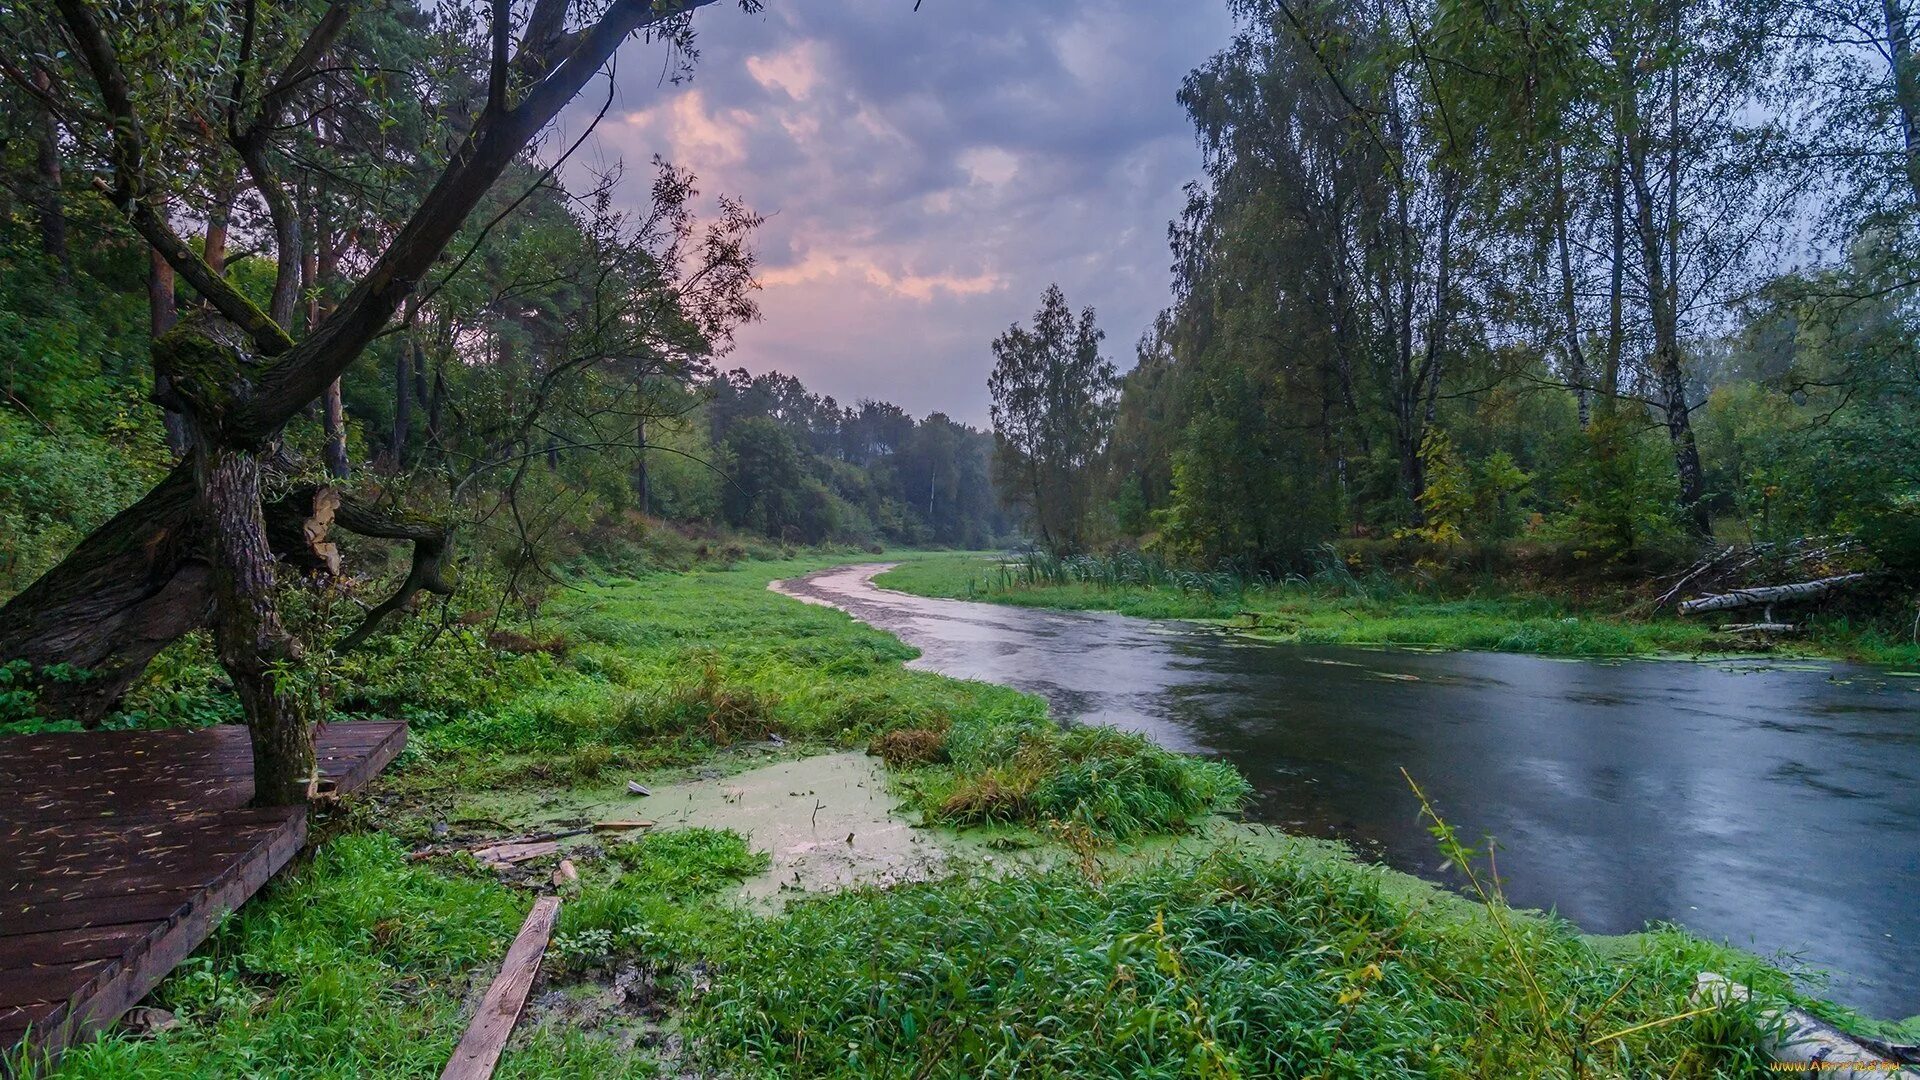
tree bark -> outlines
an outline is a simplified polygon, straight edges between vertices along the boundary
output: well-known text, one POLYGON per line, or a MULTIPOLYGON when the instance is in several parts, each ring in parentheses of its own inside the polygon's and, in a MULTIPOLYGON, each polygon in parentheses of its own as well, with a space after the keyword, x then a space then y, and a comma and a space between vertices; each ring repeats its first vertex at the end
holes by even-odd
MULTIPOLYGON (((331 311, 331 303, 326 299, 327 293, 337 279, 340 251, 328 213, 324 186, 316 193, 314 209, 314 248, 316 252, 316 270, 311 288, 314 319, 309 325, 315 325, 331 311)), ((350 474, 341 380, 335 377, 322 394, 325 465, 329 476, 337 480, 346 480, 350 474)))
POLYGON ((233 204, 236 194, 237 183, 229 177, 216 185, 208 215, 203 247, 203 259, 211 271, 217 275, 223 273, 226 259, 228 238, 233 204))
POLYGON ((1679 489, 1680 502, 1697 537, 1712 537, 1710 512, 1704 497, 1704 477, 1690 415, 1679 335, 1680 284, 1676 277, 1680 227, 1676 194, 1680 181, 1677 144, 1680 136, 1677 113, 1678 70, 1670 75, 1669 145, 1662 178, 1666 199, 1664 229, 1656 216, 1656 196, 1649 178, 1650 138, 1637 120, 1626 134, 1626 156, 1635 205, 1635 227, 1638 235, 1654 349, 1653 361, 1679 489))
POLYGON ((64 664, 89 673, 82 682, 44 681, 39 690, 44 713, 90 722, 104 716, 157 653, 176 638, 205 624, 208 613, 207 566, 199 554, 198 527, 194 517, 194 483, 192 462, 182 462, 144 497, 86 537, 55 569, 40 577, 0 609, 0 657, 25 660, 37 669, 64 664))
MULTIPOLYGON (((175 294, 175 277, 171 265, 157 252, 150 251, 148 284, 150 319, 150 339, 155 341, 172 329, 177 320, 177 306, 175 294)), ((168 445, 175 459, 184 458, 191 445, 186 420, 180 413, 163 406, 163 421, 168 445)), ((170 380, 156 372, 154 398, 160 401, 171 400, 170 380)))
POLYGON ((1584 431, 1591 421, 1591 390, 1588 384, 1587 364, 1580 339, 1579 317, 1568 230, 1568 221, 1571 210, 1566 184, 1563 148, 1557 140, 1551 149, 1554 190, 1554 235, 1560 281, 1560 296, 1563 320, 1564 348, 1569 382, 1574 386, 1579 424, 1584 431))
POLYGON ((1678 607, 1679 614, 1689 614, 1758 605, 1818 598, 1836 590, 1864 582, 1872 576, 1864 573, 1848 573, 1799 583, 1738 589, 1727 593, 1709 595, 1682 602, 1678 607))
POLYGON ((1881 0, 1896 107, 1899 116, 1903 145, 1905 174, 1916 201, 1920 203, 1920 68, 1913 55, 1912 32, 1903 0, 1881 0))
MULTIPOLYGON (((59 281, 64 285, 71 277, 71 260, 62 197, 63 181, 57 122, 52 112, 42 106, 35 125, 36 173, 32 198, 38 220, 42 251, 53 264, 59 281)), ((45 71, 35 71, 34 83, 43 93, 49 89, 50 81, 45 71)))
POLYGON ((297 688, 297 669, 303 656, 299 643, 285 629, 278 614, 274 565, 262 509, 262 463, 256 453, 219 447, 217 439, 199 439, 205 449, 196 457, 197 511, 208 525, 216 653, 246 713, 254 761, 254 806, 292 805, 307 801, 315 771, 312 724, 307 701, 297 688))
POLYGON ((1609 188, 1610 259, 1608 333, 1601 377, 1601 406, 1604 414, 1610 415, 1616 406, 1624 346, 1624 279, 1627 255, 1626 205, 1627 201, 1625 142, 1629 121, 1634 59, 1619 41, 1620 31, 1616 30, 1612 50, 1615 56, 1616 97, 1613 106, 1613 128, 1610 153, 1609 188))

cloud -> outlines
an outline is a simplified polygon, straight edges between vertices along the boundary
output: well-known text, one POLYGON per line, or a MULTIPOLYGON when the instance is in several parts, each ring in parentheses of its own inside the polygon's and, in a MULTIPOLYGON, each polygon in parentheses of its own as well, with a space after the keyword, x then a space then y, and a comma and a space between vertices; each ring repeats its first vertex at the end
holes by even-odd
MULTIPOLYGON (((599 128, 592 156, 642 163, 656 153, 698 174, 703 192, 735 195, 769 218, 758 239, 765 319, 741 332, 729 364, 786 371, 842 401, 871 396, 984 424, 991 337, 1032 312, 1048 282, 1058 281, 1075 304, 1096 306, 1115 361, 1130 366, 1131 343, 1168 299, 1166 224, 1183 206, 1182 185, 1200 172, 1199 154, 1174 95, 1184 74, 1225 43, 1232 27, 1223 7, 1170 0, 924 0, 915 14, 912 0, 774 1, 759 15, 714 6, 698 16, 700 60, 690 83, 660 81, 658 58, 631 44, 619 69, 617 122, 599 128)), ((644 170, 632 169, 621 198, 637 206, 645 197, 644 170)))

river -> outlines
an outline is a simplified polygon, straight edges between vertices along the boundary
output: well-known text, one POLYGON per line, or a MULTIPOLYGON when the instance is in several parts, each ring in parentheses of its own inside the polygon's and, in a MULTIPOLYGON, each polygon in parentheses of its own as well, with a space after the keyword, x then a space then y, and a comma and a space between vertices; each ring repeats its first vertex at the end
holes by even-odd
POLYGON ((1235 764, 1256 789, 1247 816, 1294 832, 1337 837, 1401 870, 1446 880, 1400 769, 1408 770, 1468 842, 1492 835, 1507 896, 1515 905, 1553 909, 1592 934, 1620 934, 1663 919, 1831 979, 1814 991, 1884 1018, 1920 1012, 1920 682, 1861 666, 1761 662, 1571 661, 1512 654, 1267 644, 1189 624, 923 598, 876 587, 870 580, 885 564, 827 570, 776 586, 793 596, 837 607, 920 648, 912 667, 1008 685, 1046 697, 1057 718, 1136 730, 1171 748, 1217 757, 1235 764))

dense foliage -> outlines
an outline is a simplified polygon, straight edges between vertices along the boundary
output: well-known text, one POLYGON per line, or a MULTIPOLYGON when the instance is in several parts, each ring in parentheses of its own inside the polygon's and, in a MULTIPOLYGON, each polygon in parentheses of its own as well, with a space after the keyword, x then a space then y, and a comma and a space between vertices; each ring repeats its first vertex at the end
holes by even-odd
POLYGON ((1396 5, 1236 0, 1233 41, 1190 75, 1179 94, 1205 154, 1206 173, 1174 227, 1175 303, 1142 339, 1099 450, 1080 471, 1102 491, 1068 535, 1102 546, 1142 547, 1185 567, 1314 572, 1328 541, 1414 544, 1407 559, 1515 545, 1564 553, 1597 569, 1720 543, 1767 543, 1835 533, 1861 537, 1886 566, 1910 566, 1920 385, 1915 379, 1915 142, 1920 96, 1905 67, 1913 17, 1905 5, 1782 5, 1732 1, 1396 5))

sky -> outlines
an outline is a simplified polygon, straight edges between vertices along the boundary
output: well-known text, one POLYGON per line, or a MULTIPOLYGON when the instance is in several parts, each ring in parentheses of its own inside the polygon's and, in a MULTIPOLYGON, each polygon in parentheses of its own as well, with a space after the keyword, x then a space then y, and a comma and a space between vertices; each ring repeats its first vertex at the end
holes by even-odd
MULTIPOLYGON (((629 44, 619 58, 613 108, 568 168, 593 169, 624 159, 626 179, 617 200, 642 205, 655 153, 698 174, 703 195, 731 194, 768 219, 756 238, 763 319, 741 330, 723 366, 786 372, 847 405, 862 397, 892 401, 917 416, 936 411, 985 427, 992 337, 1033 313, 1047 284, 1058 281, 1075 307, 1095 306, 1109 356, 1122 371, 1133 365, 1134 343, 1171 296, 1167 226, 1184 204, 1183 185, 1200 176, 1201 156, 1175 94, 1184 75, 1226 44, 1232 28, 1223 0, 923 0, 917 13, 912 0, 769 0, 761 14, 718 3, 696 16, 698 60, 690 81, 663 82, 662 47, 629 44)), ((604 102, 604 90, 589 88, 569 119, 575 129, 604 102)))

